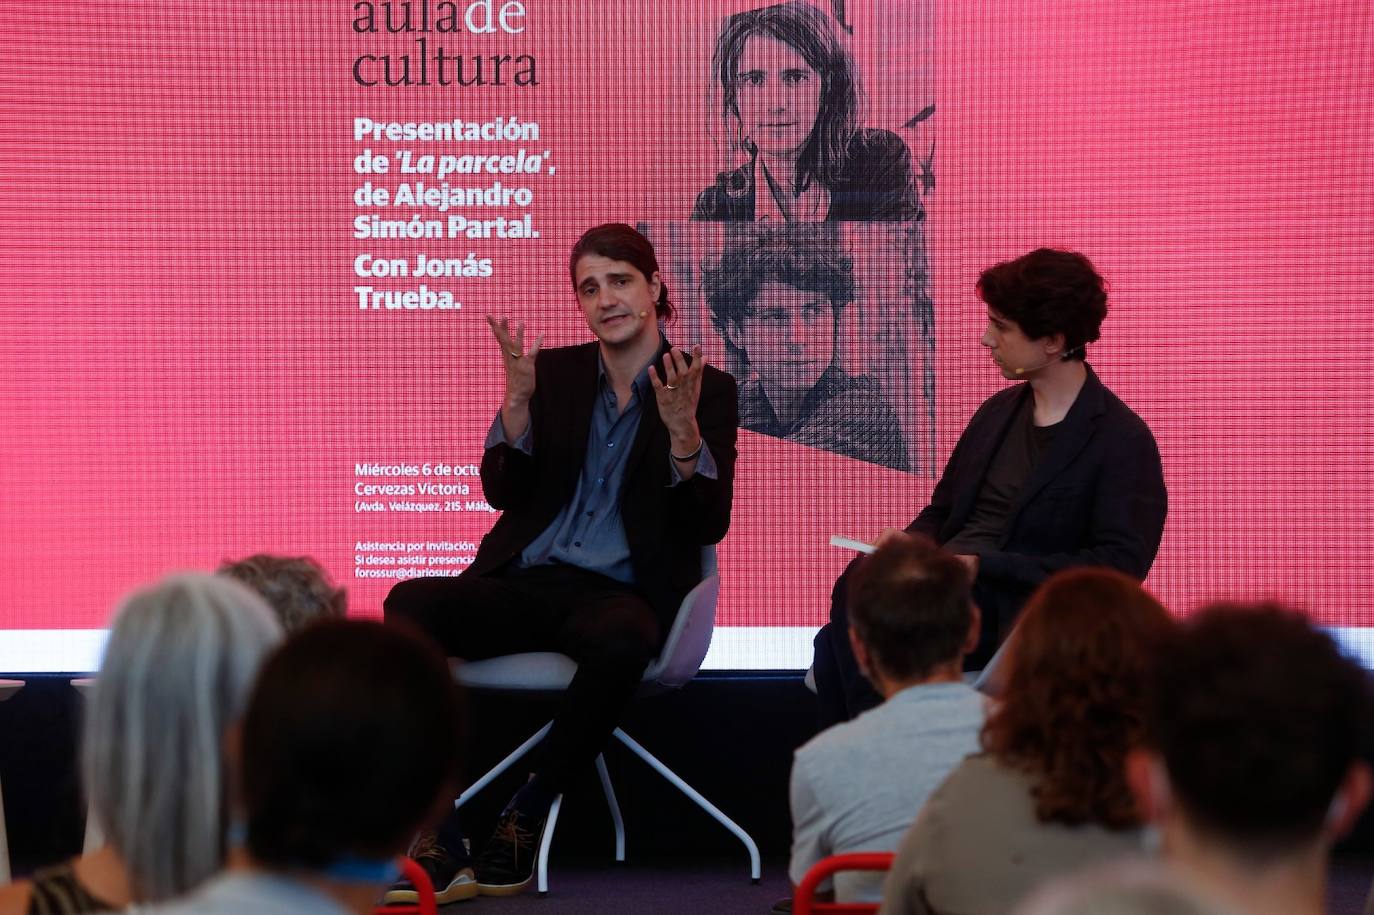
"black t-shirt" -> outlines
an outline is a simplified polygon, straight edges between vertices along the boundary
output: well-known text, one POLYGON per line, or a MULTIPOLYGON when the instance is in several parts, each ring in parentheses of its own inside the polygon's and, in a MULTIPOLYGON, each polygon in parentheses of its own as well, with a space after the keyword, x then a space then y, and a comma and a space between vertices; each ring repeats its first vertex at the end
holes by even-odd
POLYGON ((1033 422, 1034 398, 1028 395, 1011 423, 986 472, 970 515, 963 528, 949 541, 944 544, 944 549, 957 554, 978 554, 981 550, 996 549, 1002 541, 1010 513, 1018 495, 1039 461, 1051 444, 1060 424, 1038 427, 1033 422))

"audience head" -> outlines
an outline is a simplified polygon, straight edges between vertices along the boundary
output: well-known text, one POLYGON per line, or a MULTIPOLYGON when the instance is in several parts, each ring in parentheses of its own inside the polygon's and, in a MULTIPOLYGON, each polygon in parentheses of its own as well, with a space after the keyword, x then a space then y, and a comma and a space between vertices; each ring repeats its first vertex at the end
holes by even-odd
POLYGON ((1368 711, 1365 673, 1302 615, 1274 604, 1243 605, 1217 604, 1191 615, 1169 641, 1152 678, 1148 707, 1149 747, 1131 758, 1132 785, 1167 831, 1171 824, 1187 830, 1194 840, 1261 865, 1334 839, 1354 822, 1369 798, 1369 771, 1359 754, 1368 711))
POLYGON ((1143 694, 1164 639, 1174 625, 1167 611, 1132 578, 1104 568, 1081 568, 1055 574, 1033 594, 1010 638, 1004 702, 990 714, 982 735, 983 748, 1008 765, 1033 777, 1036 814, 1041 821, 1072 825, 1092 823, 1114 829, 1136 827, 1141 821, 1124 776, 1125 755, 1143 741, 1143 694))
POLYGON ((1100 339, 1100 327, 1107 314, 1107 284, 1086 256, 1073 251, 1039 248, 1011 261, 999 263, 984 270, 977 281, 976 290, 988 307, 1002 317, 1015 323, 1027 339, 1038 340, 1063 334, 1063 359, 1086 359, 1086 345, 1100 339))
POLYGON ((216 572, 242 583, 260 595, 276 613, 285 631, 292 634, 315 620, 346 616, 346 589, 335 586, 326 571, 311 557, 288 557, 265 554, 255 554, 234 562, 225 561, 216 572))
POLYGON ((227 794, 222 741, 229 726, 241 716, 261 661, 282 638, 281 626, 261 598, 237 582, 205 574, 174 575, 127 598, 115 617, 88 711, 84 742, 84 773, 91 806, 101 828, 126 865, 135 900, 152 903, 181 895, 220 869, 223 861, 227 794))
POLYGON ((247 849, 255 860, 272 869, 324 871, 362 861, 379 865, 404 852, 416 832, 438 814, 459 784, 461 705, 446 662, 432 645, 404 629, 373 622, 332 620, 314 624, 293 637, 265 663, 244 719, 238 743, 242 811, 247 827, 247 849))
POLYGON ((852 642, 863 669, 895 685, 925 680, 938 668, 959 664, 965 654, 975 648, 979 632, 979 614, 972 601, 970 576, 964 564, 922 535, 901 534, 887 538, 873 554, 860 559, 851 576, 847 600, 852 642))

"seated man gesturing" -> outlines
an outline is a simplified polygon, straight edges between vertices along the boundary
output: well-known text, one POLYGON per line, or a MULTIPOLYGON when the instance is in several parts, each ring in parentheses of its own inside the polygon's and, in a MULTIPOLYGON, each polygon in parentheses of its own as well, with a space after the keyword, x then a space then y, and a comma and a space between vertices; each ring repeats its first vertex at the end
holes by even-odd
MULTIPOLYGON (((684 596, 702 578, 701 548, 722 539, 730 522, 737 426, 736 385, 728 375, 668 344, 657 323, 673 315, 650 241, 627 225, 607 224, 588 230, 574 246, 568 263, 575 293, 596 342, 541 351, 539 338, 526 352, 524 326, 488 319, 505 367, 505 397, 487 438, 480 473, 487 501, 504 512, 483 540, 471 566, 456 578, 422 578, 398 583, 385 602, 387 620, 407 619, 433 635, 449 654, 471 660, 529 651, 556 651, 570 656, 579 666, 528 782, 511 801, 475 866, 477 890, 494 896, 518 892, 528 883, 546 813, 574 767, 592 762, 613 732, 648 663, 658 651, 684 596)), ((441 903, 472 895, 474 878, 453 816, 437 835, 438 851, 416 856, 431 870, 441 903)), ((400 887, 387 901, 404 901, 414 895, 400 887)))

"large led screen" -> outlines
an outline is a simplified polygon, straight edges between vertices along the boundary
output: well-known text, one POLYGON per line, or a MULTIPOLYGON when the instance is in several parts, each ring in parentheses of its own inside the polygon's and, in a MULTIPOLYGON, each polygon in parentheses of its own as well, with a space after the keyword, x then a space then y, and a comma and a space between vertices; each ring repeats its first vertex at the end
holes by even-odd
POLYGON ((1162 453, 1171 507, 1150 587, 1177 613, 1216 597, 1282 597, 1359 645, 1374 620, 1374 152, 1374 61, 1368 0, 1095 3, 1016 0, 819 0, 769 7, 742 0, 424 0, 232 2, 134 0, 10 5, 0 69, 0 230, 0 670, 80 672, 96 665, 102 630, 121 593, 164 573, 263 551, 316 556, 348 590, 353 613, 373 616, 398 578, 460 573, 494 518, 475 470, 503 389, 500 355, 484 316, 522 321, 550 347, 591 340, 571 290, 566 255, 582 230, 607 220, 635 224, 655 242, 678 316, 664 332, 737 377, 742 420, 732 529, 718 551, 723 584, 709 668, 804 668, 835 577, 852 555, 827 545, 833 533, 866 538, 916 516, 972 410, 1005 382, 979 343, 986 315, 972 288, 980 269, 1045 244, 1084 251, 1111 282, 1110 314, 1088 359, 1101 378, 1152 427, 1162 453), (742 300, 733 290, 768 257, 789 258, 823 279, 824 295, 800 303, 766 282, 742 300))

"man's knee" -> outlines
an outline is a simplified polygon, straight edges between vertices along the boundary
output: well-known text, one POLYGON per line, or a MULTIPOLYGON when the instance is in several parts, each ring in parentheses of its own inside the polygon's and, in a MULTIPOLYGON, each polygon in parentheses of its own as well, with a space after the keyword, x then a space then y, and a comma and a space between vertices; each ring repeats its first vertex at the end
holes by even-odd
POLYGON ((641 671, 656 655, 659 645, 659 629, 656 619, 647 608, 642 612, 635 611, 610 613, 583 632, 581 652, 583 663, 593 663, 603 667, 641 671))
POLYGON ((823 654, 829 655, 833 650, 831 639, 832 639, 832 634, 837 628, 833 622, 823 624, 817 631, 813 639, 813 646, 818 657, 823 654))
POLYGON ((848 591, 850 580, 855 568, 863 557, 857 557, 848 564, 836 581, 832 589, 830 615, 831 622, 838 630, 847 631, 848 625, 848 591))
POLYGON ((431 633, 452 623, 452 617, 466 605, 471 588, 462 587, 459 578, 441 577, 402 580, 392 587, 383 602, 384 621, 388 623, 401 623, 431 633))
POLYGON ((416 622, 422 606, 428 602, 424 600, 427 582, 423 579, 411 579, 398 582, 391 588, 383 602, 383 612, 385 621, 389 623, 401 620, 416 622))

